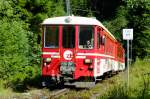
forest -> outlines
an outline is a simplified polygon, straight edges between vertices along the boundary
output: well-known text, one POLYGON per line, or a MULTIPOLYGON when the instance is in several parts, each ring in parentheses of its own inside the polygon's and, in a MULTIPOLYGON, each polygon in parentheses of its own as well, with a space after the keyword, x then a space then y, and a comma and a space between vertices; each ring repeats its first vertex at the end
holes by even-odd
MULTIPOLYGON (((40 37, 42 33, 41 23, 44 19, 57 16, 63 16, 67 15, 66 8, 66 0, 0 0, 0 87, 4 87, 6 88, 10 87, 14 89, 21 85, 25 86, 32 83, 36 84, 36 78, 40 77, 41 55, 41 46, 40 37)), ((132 43, 132 52, 133 64, 137 58, 144 59, 148 57, 150 58, 150 4, 150 0, 70 0, 71 6, 71 13, 75 16, 95 17, 105 25, 108 29, 123 45, 126 50, 126 42, 122 38, 122 29, 127 28, 134 28, 134 35, 132 43)))

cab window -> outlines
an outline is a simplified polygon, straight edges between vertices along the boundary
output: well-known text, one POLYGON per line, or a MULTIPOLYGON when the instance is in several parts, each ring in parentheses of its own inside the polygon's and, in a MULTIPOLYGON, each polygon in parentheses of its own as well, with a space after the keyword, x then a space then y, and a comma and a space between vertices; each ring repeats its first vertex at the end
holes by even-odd
POLYGON ((59 42, 58 44, 59 36, 59 27, 57 26, 46 26, 44 29, 44 47, 53 48, 58 48, 59 42))
POLYGON ((63 42, 62 41, 63 48, 74 48, 75 46, 75 26, 71 25, 67 25, 69 26, 63 26, 63 38, 62 36, 63 42))
POLYGON ((93 26, 79 26, 79 48, 82 49, 93 49, 94 47, 94 30, 93 26))

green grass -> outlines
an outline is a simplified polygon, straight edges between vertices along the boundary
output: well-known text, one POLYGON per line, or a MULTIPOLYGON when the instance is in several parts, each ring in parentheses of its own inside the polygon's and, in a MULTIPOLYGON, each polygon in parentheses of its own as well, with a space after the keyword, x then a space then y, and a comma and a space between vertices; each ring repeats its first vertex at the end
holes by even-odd
POLYGON ((12 94, 12 89, 11 88, 7 88, 7 89, 3 87, 2 81, 0 79, 0 99, 9 99, 9 98, 13 93, 12 94))
MULTIPOLYGON (((97 97, 100 99, 150 99, 150 70, 149 65, 150 67, 150 62, 148 62, 137 60, 135 64, 131 66, 130 67, 129 83, 129 87, 127 87, 126 81, 126 77, 122 78, 119 78, 123 80, 121 81, 122 83, 120 84, 114 84, 114 86, 106 93, 102 96, 97 97), (122 82, 123 81, 125 81, 125 83, 123 82, 122 82)), ((124 75, 126 75, 125 73, 124 75)))

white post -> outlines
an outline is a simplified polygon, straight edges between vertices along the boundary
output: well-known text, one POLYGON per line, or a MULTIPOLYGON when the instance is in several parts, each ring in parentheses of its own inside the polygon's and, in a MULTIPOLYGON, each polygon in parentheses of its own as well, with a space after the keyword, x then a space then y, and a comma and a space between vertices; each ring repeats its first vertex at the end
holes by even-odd
POLYGON ((129 40, 127 40, 127 87, 129 87, 129 40))
POLYGON ((131 61, 130 66, 132 63, 132 39, 131 41, 131 53, 130 51, 131 55, 131 61))
MULTIPOLYGON (((123 29, 123 39, 126 40, 127 40, 127 88, 129 88, 129 62, 130 64, 129 55, 129 40, 133 40, 133 29, 123 29)), ((132 54, 132 53, 131 52, 131 54, 132 54)))

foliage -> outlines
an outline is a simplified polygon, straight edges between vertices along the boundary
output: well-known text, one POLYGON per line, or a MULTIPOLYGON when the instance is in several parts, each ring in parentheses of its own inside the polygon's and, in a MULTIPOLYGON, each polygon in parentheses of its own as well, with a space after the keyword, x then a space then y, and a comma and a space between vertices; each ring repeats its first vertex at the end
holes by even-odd
POLYGON ((120 6, 117 11, 116 16, 115 18, 109 21, 105 21, 103 22, 109 30, 110 31, 111 31, 114 36, 120 41, 122 40, 122 35, 121 30, 125 27, 127 26, 128 22, 127 18, 126 20, 127 11, 125 7, 124 6, 120 6))
POLYGON ((92 1, 84 0, 79 0, 81 1, 74 0, 70 0, 71 2, 71 6, 72 14, 78 16, 84 16, 93 17, 94 15, 92 9, 92 8, 93 7, 89 6, 91 2, 92 1))
POLYGON ((13 8, 12 8, 10 3, 8 1, 2 0, 0 2, 0 18, 2 19, 4 17, 12 17, 10 18, 15 17, 14 15, 13 17, 13 8))
POLYGON ((143 59, 147 54, 147 49, 150 48, 149 39, 150 41, 150 31, 149 33, 150 27, 150 17, 149 19, 150 13, 149 14, 150 10, 150 0, 127 0, 128 15, 127 18, 129 21, 128 27, 132 28, 134 29, 134 33, 133 48, 133 57, 135 61, 136 57, 138 57, 143 59))
MULTIPOLYGON (((0 47, 1 45, 0 53, 1 57, 0 58, 0 77, 2 81, 2 78, 5 82, 6 83, 23 82, 24 80, 33 76, 33 73, 31 73, 33 68, 29 67, 28 66, 28 50, 29 48, 27 34, 30 32, 26 31, 26 27, 24 23, 20 21, 9 20, 5 18, 4 19, 0 21, 0 40, 1 38, 0 47)), ((17 83, 13 84, 16 85, 16 84, 17 83)))

